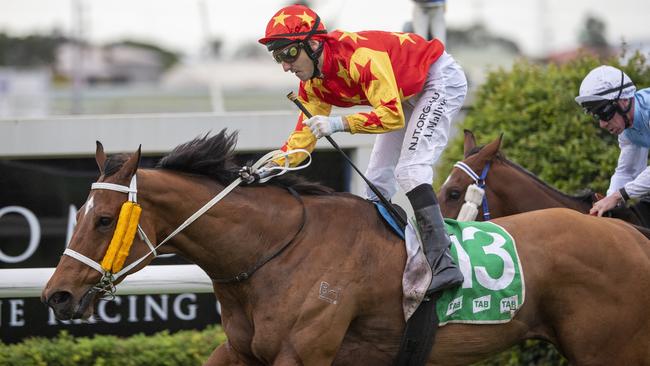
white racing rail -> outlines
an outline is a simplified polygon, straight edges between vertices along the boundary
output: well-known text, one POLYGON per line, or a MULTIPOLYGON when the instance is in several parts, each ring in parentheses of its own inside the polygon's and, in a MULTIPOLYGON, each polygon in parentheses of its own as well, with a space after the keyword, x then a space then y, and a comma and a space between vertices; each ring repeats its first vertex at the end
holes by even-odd
MULTIPOLYGON (((151 265, 125 278, 123 282, 117 285, 116 295, 145 294, 205 293, 213 292, 212 282, 205 272, 195 265, 151 265)), ((22 268, 20 269, 0 269, 0 298, 40 297, 47 282, 54 272, 55 268, 22 268)))

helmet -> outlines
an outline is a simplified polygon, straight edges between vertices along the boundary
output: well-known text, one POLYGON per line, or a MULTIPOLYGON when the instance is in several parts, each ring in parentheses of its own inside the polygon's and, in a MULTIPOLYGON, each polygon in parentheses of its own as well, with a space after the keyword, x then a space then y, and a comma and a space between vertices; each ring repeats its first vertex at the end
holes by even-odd
POLYGON ((590 71, 582 82, 579 91, 579 95, 574 99, 578 104, 584 107, 591 105, 606 103, 606 101, 616 101, 620 99, 625 99, 632 98, 636 90, 636 88, 630 78, 622 71, 612 66, 602 65, 590 71))
POLYGON ((307 7, 302 5, 292 5, 280 9, 271 19, 268 23, 266 28, 265 37, 259 39, 259 43, 266 45, 269 51, 281 48, 291 43, 302 41, 307 41, 312 38, 316 38, 327 33, 325 26, 320 20, 320 18, 314 11, 307 7))
POLYGON ((636 90, 636 88, 631 80, 623 71, 611 66, 603 65, 592 70, 584 79, 581 84, 579 92, 579 96, 575 98, 576 102, 584 108, 585 112, 589 113, 598 121, 610 121, 617 113, 622 117, 626 128, 630 128, 631 122, 628 113, 631 109, 633 103, 628 103, 626 107, 622 108, 619 102, 620 99, 628 99, 633 97, 636 90))

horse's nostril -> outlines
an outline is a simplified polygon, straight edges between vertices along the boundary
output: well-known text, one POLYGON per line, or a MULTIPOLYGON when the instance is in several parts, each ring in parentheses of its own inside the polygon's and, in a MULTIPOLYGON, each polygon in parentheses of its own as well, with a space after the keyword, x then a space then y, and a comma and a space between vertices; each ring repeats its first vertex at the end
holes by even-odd
POLYGON ((47 305, 54 306, 59 305, 67 302, 71 299, 72 295, 69 292, 65 291, 59 291, 50 296, 50 297, 47 301, 47 305))

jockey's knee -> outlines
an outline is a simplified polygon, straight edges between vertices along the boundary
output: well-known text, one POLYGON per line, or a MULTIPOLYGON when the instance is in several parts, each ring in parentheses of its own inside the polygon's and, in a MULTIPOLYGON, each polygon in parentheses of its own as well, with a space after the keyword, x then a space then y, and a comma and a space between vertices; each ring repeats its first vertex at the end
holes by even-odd
POLYGON ((422 184, 432 184, 433 175, 431 166, 427 164, 414 164, 402 165, 398 164, 395 170, 395 175, 399 186, 405 193, 410 191, 422 184))

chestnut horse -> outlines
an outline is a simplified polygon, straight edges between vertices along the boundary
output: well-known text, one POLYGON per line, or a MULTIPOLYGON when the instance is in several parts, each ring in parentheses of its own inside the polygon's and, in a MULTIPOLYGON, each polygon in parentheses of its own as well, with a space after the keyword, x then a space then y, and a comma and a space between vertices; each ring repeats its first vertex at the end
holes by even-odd
MULTIPOLYGON (((461 162, 479 176, 489 164, 484 181, 484 187, 488 210, 492 218, 506 216, 541 209, 557 207, 569 208, 587 214, 597 198, 595 194, 590 192, 575 196, 568 195, 554 188, 541 180, 532 173, 506 158, 500 151, 501 136, 483 147, 478 147, 472 131, 464 130, 464 160, 461 162)), ((453 218, 457 217, 465 200, 465 193, 469 185, 476 181, 465 171, 456 165, 439 191, 438 196, 443 216, 453 218)), ((608 212, 607 216, 621 219, 637 226, 647 226, 637 210, 625 207, 619 207, 608 212)), ((479 204, 479 213, 475 220, 484 221, 484 208, 479 204)), ((640 228, 643 232, 648 233, 647 229, 640 228)))
MULTIPOLYGON (((402 274, 405 263, 405 244, 380 220, 372 203, 350 194, 340 193, 288 176, 276 177, 270 183, 235 187, 224 198, 156 251, 160 253, 176 253, 196 263, 213 279, 214 291, 222 306, 222 324, 229 340, 216 349, 206 363, 212 365, 390 365, 396 357, 405 325, 402 307, 402 274)), ((430 358, 429 365, 465 365, 502 351, 526 339, 541 338, 553 343, 574 365, 650 364, 650 317, 646 316, 650 302, 650 249, 644 237, 628 225, 616 220, 603 220, 566 209, 550 209, 493 220, 511 233, 516 242, 526 282, 526 296, 522 307, 508 323, 483 325, 449 324, 439 328, 430 358)), ((69 248, 98 263, 107 251, 129 185, 143 211, 139 221, 143 233, 154 243, 165 237, 237 177, 238 167, 233 161, 235 138, 223 131, 215 136, 200 138, 175 148, 155 169, 137 169, 141 152, 107 159, 99 142, 96 157, 101 173, 80 213, 69 248), (121 193, 107 188, 126 187, 121 193), (137 188, 130 183, 137 174, 137 188)), ((96 288, 102 274, 76 258, 64 254, 41 296, 59 319, 88 318, 101 294, 96 288)), ((127 267, 151 251, 142 239, 137 237, 126 259, 127 267)), ((127 271, 127 275, 140 269, 154 259, 150 256, 127 271)))

